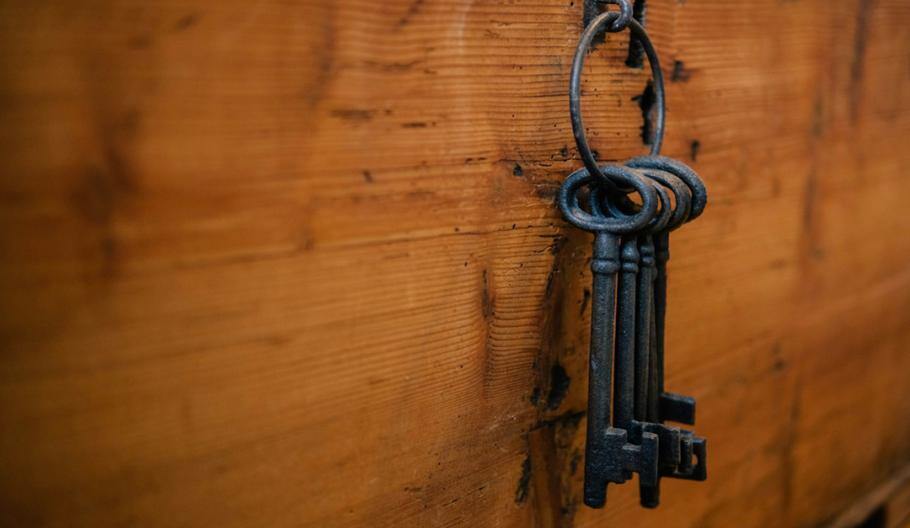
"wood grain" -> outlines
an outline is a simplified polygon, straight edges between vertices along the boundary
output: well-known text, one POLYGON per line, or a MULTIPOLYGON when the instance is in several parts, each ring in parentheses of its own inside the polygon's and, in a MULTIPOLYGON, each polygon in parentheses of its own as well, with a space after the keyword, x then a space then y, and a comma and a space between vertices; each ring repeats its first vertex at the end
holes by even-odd
MULTIPOLYGON (((816 526, 831 520, 910 461, 910 215, 904 210, 910 170, 910 5, 900 0, 780 1, 647 0, 647 24, 670 79, 667 153, 693 164, 709 184, 710 206, 703 217, 674 236, 668 330, 668 387, 699 398, 698 431, 710 439, 710 480, 701 484, 669 482, 657 511, 641 510, 634 487, 611 488, 607 510, 587 510, 580 502, 586 379, 590 237, 566 226, 552 202, 558 184, 579 163, 566 115, 568 71, 581 19, 581 1, 407 0, 367 1, 39 0, 0 2, 0 289, 0 522, 5 526, 644 526, 681 527, 816 526)), ((629 38, 620 34, 587 59, 584 87, 586 122, 602 159, 618 160, 642 152, 642 113, 635 99, 646 89, 646 71, 624 66, 629 38)))

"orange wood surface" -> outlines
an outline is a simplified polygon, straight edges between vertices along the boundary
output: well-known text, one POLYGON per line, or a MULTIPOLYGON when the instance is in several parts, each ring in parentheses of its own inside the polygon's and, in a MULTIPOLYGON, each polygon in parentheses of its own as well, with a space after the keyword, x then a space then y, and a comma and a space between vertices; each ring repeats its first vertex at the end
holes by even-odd
MULTIPOLYGON (((568 120, 567 77, 581 25, 580 0, 446 0, 220 0, 0 1, 0 485, 0 525, 12 526, 614 527, 822 526, 910 462, 910 95, 910 3, 903 0, 647 0, 647 22, 668 79, 669 122, 665 153, 693 164, 709 186, 706 214, 673 236, 667 349, 668 389, 698 397, 698 431, 710 441, 708 482, 665 482, 660 510, 641 510, 635 484, 611 488, 607 510, 581 506, 586 389, 590 236, 564 224, 553 197, 565 175, 580 166, 568 120)), ((629 38, 616 35, 586 60, 584 109, 592 141, 604 160, 642 154, 640 97, 648 72, 624 66, 629 38)))

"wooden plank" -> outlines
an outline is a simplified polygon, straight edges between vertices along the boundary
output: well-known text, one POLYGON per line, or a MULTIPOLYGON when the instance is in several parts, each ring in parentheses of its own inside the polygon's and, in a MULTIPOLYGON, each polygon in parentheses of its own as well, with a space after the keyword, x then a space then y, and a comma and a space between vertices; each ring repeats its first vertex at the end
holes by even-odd
POLYGON ((910 516, 910 466, 898 472, 872 490, 841 514, 829 524, 829 528, 850 528, 856 526, 870 525, 874 522, 879 522, 878 526, 886 526, 890 528, 900 528, 906 526, 910 516))
MULTIPOLYGON (((670 79, 667 153, 691 162, 708 182, 712 202, 705 216, 673 237, 667 385, 699 398, 698 430, 710 439, 710 480, 702 484, 667 482, 660 510, 642 511, 632 486, 612 488, 605 512, 581 507, 590 238, 566 226, 553 205, 554 190, 578 163, 567 116, 566 78, 581 20, 581 2, 464 0, 314 1, 101 0, 0 2, 0 155, 6 177, 0 180, 0 337, 0 522, 5 525, 282 526, 812 526, 832 518, 910 459, 909 391, 910 218, 902 209, 909 188, 910 78, 906 75, 910 7, 898 0, 776 3, 648 0, 648 24, 670 79)), ((646 87, 646 72, 624 66, 628 37, 616 36, 587 60, 584 109, 601 157, 617 160, 641 152, 642 113, 633 99, 646 87)))

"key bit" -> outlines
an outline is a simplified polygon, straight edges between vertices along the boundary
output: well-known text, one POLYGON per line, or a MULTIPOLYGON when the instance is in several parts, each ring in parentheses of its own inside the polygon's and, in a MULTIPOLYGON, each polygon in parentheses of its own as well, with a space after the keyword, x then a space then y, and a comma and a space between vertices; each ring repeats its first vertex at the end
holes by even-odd
POLYGON ((695 420, 696 402, 694 398, 667 392, 661 392, 659 399, 659 413, 660 419, 672 421, 689 425, 695 425, 695 420))

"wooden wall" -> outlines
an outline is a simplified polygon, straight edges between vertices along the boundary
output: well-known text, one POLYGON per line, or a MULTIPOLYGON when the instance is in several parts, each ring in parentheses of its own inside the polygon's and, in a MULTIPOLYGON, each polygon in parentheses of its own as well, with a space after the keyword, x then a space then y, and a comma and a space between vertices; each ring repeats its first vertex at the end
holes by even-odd
MULTIPOLYGON (((910 102, 910 3, 902 0, 647 0, 647 22, 670 80, 667 153, 692 163, 709 185, 707 214, 675 235, 670 280, 668 387, 699 398, 698 431, 709 438, 709 481, 701 483, 666 482, 660 510, 640 510, 634 485, 611 489, 606 511, 581 506, 590 237, 566 226, 553 204, 555 189, 579 163, 566 113, 568 72, 581 21, 581 0, 220 0, 6 0, 0 2, 0 517, 2 526, 524 527, 615 526, 714 527, 819 526, 910 463, 910 102)), ((587 59, 584 106, 593 141, 604 159, 619 160, 642 152, 640 97, 647 72, 624 66, 629 37, 620 34, 587 59)))

